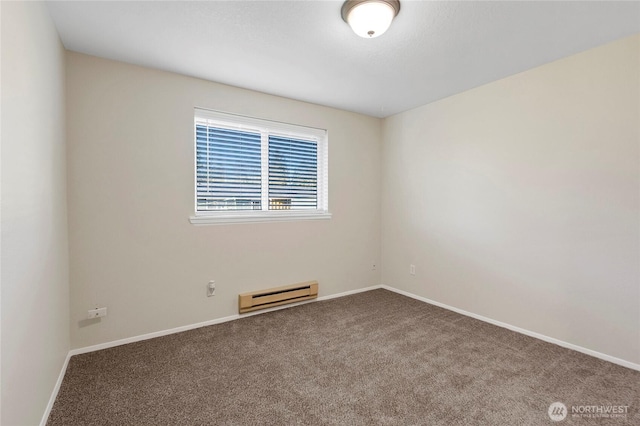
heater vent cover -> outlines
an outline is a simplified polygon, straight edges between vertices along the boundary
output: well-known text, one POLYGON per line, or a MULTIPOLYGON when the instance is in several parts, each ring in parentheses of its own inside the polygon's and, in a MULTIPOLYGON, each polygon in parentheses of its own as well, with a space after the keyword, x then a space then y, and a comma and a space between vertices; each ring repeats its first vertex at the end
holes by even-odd
POLYGON ((317 298, 318 292, 318 285, 317 281, 310 281, 291 285, 272 288, 259 291, 244 293, 239 295, 239 314, 253 311, 296 302, 317 298))

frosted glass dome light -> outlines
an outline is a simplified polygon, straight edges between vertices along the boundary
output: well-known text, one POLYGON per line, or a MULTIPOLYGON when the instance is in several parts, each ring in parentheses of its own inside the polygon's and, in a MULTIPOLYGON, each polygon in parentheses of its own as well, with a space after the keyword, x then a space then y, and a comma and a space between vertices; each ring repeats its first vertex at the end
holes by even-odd
POLYGON ((354 32, 361 37, 366 38, 374 38, 383 34, 389 27, 393 19, 398 13, 400 9, 400 2, 397 0, 348 0, 343 4, 341 12, 343 20, 348 23, 354 32))

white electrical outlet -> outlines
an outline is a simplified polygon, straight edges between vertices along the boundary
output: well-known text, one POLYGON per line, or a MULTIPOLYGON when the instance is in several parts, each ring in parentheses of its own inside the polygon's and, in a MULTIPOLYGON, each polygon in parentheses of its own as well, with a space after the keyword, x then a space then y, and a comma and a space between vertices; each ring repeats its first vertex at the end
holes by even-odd
POLYGON ((415 265, 411 264, 410 263, 409 271, 410 275, 414 275, 416 274, 415 265))
POLYGON ((88 310, 88 314, 86 318, 91 319, 102 317, 106 317, 107 315, 107 310, 106 306, 101 308, 97 308, 88 310))
POLYGON ((209 281, 207 288, 207 297, 210 297, 215 295, 216 288, 215 281, 213 280, 211 281, 209 281))
POLYGON ((372 261, 372 271, 376 271, 377 267, 376 262, 374 261, 372 261))

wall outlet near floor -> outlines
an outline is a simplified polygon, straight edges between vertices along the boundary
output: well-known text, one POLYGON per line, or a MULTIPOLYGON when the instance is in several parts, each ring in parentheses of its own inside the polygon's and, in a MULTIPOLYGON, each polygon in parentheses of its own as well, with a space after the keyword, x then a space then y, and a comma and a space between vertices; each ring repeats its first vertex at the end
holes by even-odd
POLYGON ((104 317, 108 316, 107 315, 107 308, 105 307, 100 307, 102 308, 97 308, 88 310, 87 318, 90 319, 104 317))
POLYGON ((210 297, 215 295, 216 287, 215 282, 213 279, 211 282, 210 280, 207 286, 207 297, 210 297))
POLYGON ((416 274, 415 265, 411 264, 410 263, 409 270, 410 275, 414 275, 416 274))
POLYGON ((372 271, 376 271, 377 267, 376 262, 374 261, 372 261, 372 271))

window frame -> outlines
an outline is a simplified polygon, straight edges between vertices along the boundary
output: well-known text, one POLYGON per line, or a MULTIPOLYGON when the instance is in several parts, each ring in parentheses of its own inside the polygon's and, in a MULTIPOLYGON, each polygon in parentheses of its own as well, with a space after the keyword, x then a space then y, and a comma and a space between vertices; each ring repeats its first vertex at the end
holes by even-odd
POLYGON ((195 225, 274 222, 289 221, 331 219, 328 200, 328 130, 239 115, 196 107, 193 116, 193 165, 194 169, 193 194, 193 213, 190 217, 190 222, 195 225), (197 165, 196 126, 204 122, 209 126, 234 130, 261 133, 261 172, 262 176, 261 187, 261 210, 226 210, 198 211, 197 165), (269 206, 268 197, 269 161, 268 144, 270 135, 316 141, 317 147, 317 209, 281 210, 268 210, 269 206))

